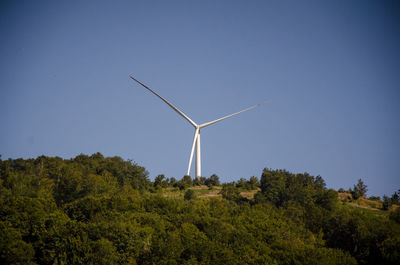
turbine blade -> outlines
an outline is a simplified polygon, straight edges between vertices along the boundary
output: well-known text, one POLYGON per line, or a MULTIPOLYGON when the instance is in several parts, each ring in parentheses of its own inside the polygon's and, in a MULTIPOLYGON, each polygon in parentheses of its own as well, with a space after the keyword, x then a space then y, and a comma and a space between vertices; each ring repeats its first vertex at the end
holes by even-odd
POLYGON ((155 95, 163 101, 169 106, 176 112, 184 118, 195 127, 197 127, 197 124, 193 121, 186 115, 181 111, 174 106, 169 102, 147 86, 136 79, 134 77, 130 76, 130 78, 137 82, 137 83, 141 85, 155 95))
POLYGON ((190 175, 190 171, 193 157, 195 147, 197 139, 199 133, 199 129, 197 128, 196 128, 193 140, 193 142, 190 156, 188 168, 187 175, 190 175))
POLYGON ((265 102, 260 103, 250 107, 242 110, 238 112, 231 114, 215 120, 210 122, 204 123, 199 125, 199 128, 203 128, 213 124, 215 123, 223 120, 234 116, 247 111, 253 109, 262 105, 268 102, 269 101, 265 101, 265 102))

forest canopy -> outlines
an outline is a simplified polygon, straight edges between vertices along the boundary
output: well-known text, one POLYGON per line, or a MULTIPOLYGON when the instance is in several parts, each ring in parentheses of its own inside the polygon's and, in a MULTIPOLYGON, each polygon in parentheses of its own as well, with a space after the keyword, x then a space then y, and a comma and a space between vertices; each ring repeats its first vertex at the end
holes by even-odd
POLYGON ((384 216, 346 205, 338 201, 338 192, 327 188, 321 176, 312 176, 306 173, 296 174, 283 170, 264 169, 260 178, 241 179, 237 182, 221 184, 217 175, 194 181, 187 175, 179 180, 158 175, 152 183, 145 168, 130 160, 126 161, 119 157, 105 157, 99 153, 89 156, 81 154, 71 159, 41 156, 35 159, 16 159, 0 160, 0 264, 7 264, 396 264, 400 258, 400 214, 396 210, 384 216), (196 195, 196 186, 204 185, 205 190, 217 190, 220 196, 207 198, 196 195), (241 195, 254 189, 254 198, 248 198, 241 195), (181 197, 166 195, 182 193, 181 197))

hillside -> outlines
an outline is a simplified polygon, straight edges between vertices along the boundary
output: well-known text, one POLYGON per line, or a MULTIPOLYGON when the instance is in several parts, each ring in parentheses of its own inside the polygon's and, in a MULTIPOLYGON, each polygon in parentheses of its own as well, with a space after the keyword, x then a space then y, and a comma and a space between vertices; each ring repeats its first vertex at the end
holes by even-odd
MULTIPOLYGON (((380 200, 374 200, 363 197, 353 201, 351 194, 347 192, 338 192, 338 204, 347 205, 352 207, 356 207, 366 209, 373 211, 379 211, 383 213, 388 215, 391 211, 395 211, 396 209, 400 207, 399 205, 392 205, 388 211, 383 210, 382 201, 380 200)), ((198 186, 188 187, 187 190, 193 190, 197 198, 222 198, 222 194, 220 192, 223 186, 215 186, 210 188, 205 185, 200 185, 198 186)), ((185 190, 181 190, 176 187, 170 187, 162 189, 161 193, 164 197, 171 198, 184 198, 185 190)), ((250 200, 253 199, 255 194, 261 190, 257 188, 253 190, 240 190, 240 194, 241 196, 250 200)))
POLYGON ((196 181, 187 176, 179 180, 158 175, 153 182, 149 180, 146 169, 132 162, 116 157, 105 158, 99 153, 90 156, 80 155, 71 159, 41 156, 35 159, 12 159, 0 161, 0 264, 395 264, 400 258, 400 230, 399 219, 392 214, 400 211, 392 206, 391 212, 380 210, 380 202, 362 198, 355 200, 349 199, 348 195, 326 188, 324 180, 319 176, 315 177, 306 173, 294 174, 284 170, 264 169, 260 178, 241 179, 234 183, 221 184, 215 175, 196 181))
MULTIPOLYGON (((193 190, 196 197, 199 198, 203 199, 210 198, 221 198, 222 200, 222 194, 220 194, 220 192, 222 188, 222 186, 214 186, 210 188, 208 186, 204 185, 200 185, 198 186, 188 187, 187 190, 193 190)), ((170 198, 178 198, 183 199, 185 194, 186 190, 180 190, 179 188, 173 187, 170 187, 162 189, 161 193, 163 197, 170 198)), ((261 189, 253 189, 255 190, 250 190, 240 191, 241 196, 250 200, 254 198, 254 195, 261 189)))

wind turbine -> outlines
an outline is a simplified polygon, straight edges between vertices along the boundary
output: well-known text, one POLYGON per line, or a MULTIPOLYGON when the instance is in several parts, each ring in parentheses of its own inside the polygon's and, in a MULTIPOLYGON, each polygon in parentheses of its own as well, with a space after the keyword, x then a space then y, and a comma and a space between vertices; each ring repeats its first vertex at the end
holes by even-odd
POLYGON ((188 168, 187 175, 190 175, 190 171, 194 152, 195 147, 196 149, 196 178, 200 180, 201 174, 201 158, 200 137, 200 131, 201 129, 228 118, 232 117, 241 113, 255 108, 265 103, 265 102, 257 104, 237 112, 220 118, 212 121, 201 124, 197 124, 181 111, 174 106, 169 102, 153 90, 130 75, 130 78, 148 90, 162 100, 176 112, 189 122, 195 129, 193 141, 191 151, 188 168))

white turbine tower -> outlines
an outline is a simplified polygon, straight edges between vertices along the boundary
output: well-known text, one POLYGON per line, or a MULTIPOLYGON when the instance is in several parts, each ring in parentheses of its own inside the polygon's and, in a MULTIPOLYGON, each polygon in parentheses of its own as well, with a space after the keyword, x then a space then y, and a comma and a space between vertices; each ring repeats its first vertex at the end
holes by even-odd
POLYGON ((212 121, 201 124, 197 124, 181 111, 174 106, 169 102, 147 86, 136 79, 130 75, 131 80, 132 79, 155 95, 163 101, 175 111, 190 123, 195 129, 192 147, 188 166, 187 175, 191 174, 190 173, 194 150, 196 147, 196 177, 198 180, 201 176, 201 159, 200 136, 200 129, 204 128, 208 126, 223 120, 234 116, 246 111, 253 109, 265 103, 265 102, 255 105, 240 111, 223 117, 212 121))

